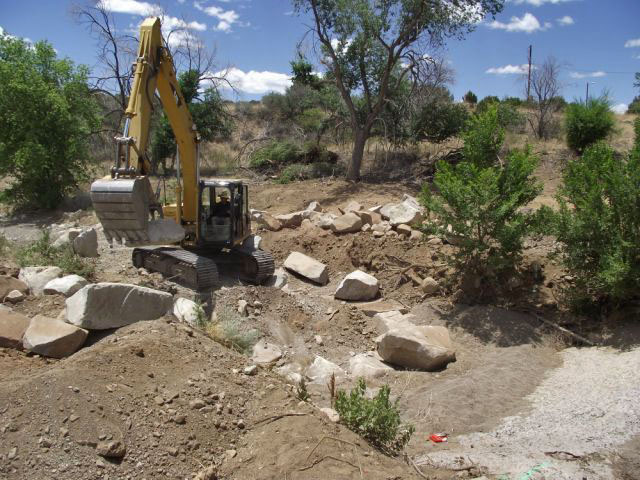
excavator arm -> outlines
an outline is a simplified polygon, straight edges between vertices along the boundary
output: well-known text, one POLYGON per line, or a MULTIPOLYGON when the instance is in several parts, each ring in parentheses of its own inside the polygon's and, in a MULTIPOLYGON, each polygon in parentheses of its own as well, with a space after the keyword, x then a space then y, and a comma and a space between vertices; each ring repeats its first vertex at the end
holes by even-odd
POLYGON ((160 20, 156 18, 148 18, 141 24, 139 46, 131 92, 125 115, 124 133, 116 138, 116 160, 109 177, 95 181, 91 188, 91 197, 97 215, 103 226, 107 240, 125 241, 129 244, 173 243, 180 240, 180 230, 168 228, 167 223, 151 218, 155 211, 161 215, 163 211, 154 195, 148 176, 151 172, 151 164, 146 153, 149 140, 151 116, 153 110, 152 99, 157 90, 177 142, 178 156, 176 206, 165 206, 164 211, 173 213, 176 224, 185 229, 187 234, 197 235, 198 158, 199 136, 177 81, 174 64, 168 50, 163 43, 160 20))

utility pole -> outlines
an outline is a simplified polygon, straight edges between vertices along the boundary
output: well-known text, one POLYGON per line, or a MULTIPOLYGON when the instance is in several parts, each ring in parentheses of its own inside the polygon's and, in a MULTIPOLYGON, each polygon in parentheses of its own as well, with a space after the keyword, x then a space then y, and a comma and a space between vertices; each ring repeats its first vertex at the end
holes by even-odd
POLYGON ((587 103, 589 98, 589 81, 587 81, 586 84, 586 99, 585 103, 587 103))
POLYGON ((527 91, 527 96, 526 101, 529 102, 530 98, 531 75, 532 54, 532 45, 529 46, 528 59, 528 70, 527 91))

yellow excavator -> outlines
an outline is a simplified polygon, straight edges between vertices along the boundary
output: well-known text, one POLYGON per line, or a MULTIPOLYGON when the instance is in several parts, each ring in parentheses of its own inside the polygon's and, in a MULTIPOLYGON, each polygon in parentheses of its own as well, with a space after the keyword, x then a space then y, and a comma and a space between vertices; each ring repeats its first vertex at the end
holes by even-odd
POLYGON ((148 18, 141 24, 139 46, 131 92, 125 115, 124 133, 116 138, 116 159, 109 176, 92 183, 90 195, 95 211, 109 242, 118 241, 133 246, 132 259, 134 266, 158 272, 177 282, 198 290, 207 289, 217 284, 219 267, 223 266, 238 273, 242 279, 254 283, 260 283, 274 274, 274 261, 270 253, 246 245, 251 235, 251 219, 249 209, 248 187, 239 180, 205 180, 200 178, 199 163, 200 138, 180 89, 171 55, 163 42, 160 18, 148 18), (148 176, 151 172, 151 164, 146 153, 149 137, 153 95, 157 91, 177 142, 176 189, 176 203, 162 205, 159 199, 160 189, 154 192, 148 176))

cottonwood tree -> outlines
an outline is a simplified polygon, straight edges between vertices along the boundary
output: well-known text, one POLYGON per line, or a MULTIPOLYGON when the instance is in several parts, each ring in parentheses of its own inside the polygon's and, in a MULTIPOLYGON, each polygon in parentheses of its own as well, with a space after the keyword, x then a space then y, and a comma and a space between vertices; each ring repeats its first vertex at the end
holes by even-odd
POLYGON ((557 100, 562 90, 562 85, 560 81, 561 65, 555 58, 550 56, 546 59, 542 65, 537 66, 531 72, 531 95, 534 103, 533 110, 529 116, 528 120, 535 134, 539 138, 547 138, 551 133, 553 129, 553 115, 562 108, 562 103, 557 100))
POLYGON ((310 14, 314 22, 310 28, 320 47, 319 58, 334 81, 349 112, 354 138, 354 145, 347 175, 350 180, 359 180, 365 144, 377 119, 387 100, 409 75, 415 74, 421 67, 429 62, 428 51, 441 46, 448 37, 462 38, 486 15, 494 15, 502 10, 505 0, 293 0, 294 7, 298 13, 310 14))

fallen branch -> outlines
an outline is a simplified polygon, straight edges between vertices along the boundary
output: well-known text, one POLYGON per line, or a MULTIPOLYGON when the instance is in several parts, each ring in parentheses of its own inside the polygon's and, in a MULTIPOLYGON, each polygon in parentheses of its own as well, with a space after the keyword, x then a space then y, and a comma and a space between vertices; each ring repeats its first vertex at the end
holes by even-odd
POLYGON ((306 413, 301 413, 291 412, 293 413, 288 413, 272 416, 262 419, 258 421, 253 424, 254 427, 259 425, 263 423, 267 424, 276 421, 285 417, 294 416, 302 416, 309 415, 306 413))
POLYGON ((423 478, 428 480, 428 477, 423 474, 415 463, 411 457, 409 457, 405 452, 404 457, 405 455, 405 460, 411 465, 419 476, 423 478))
POLYGON ((362 471, 360 467, 347 460, 341 459, 331 455, 327 455, 319 459, 314 461, 311 465, 304 467, 299 468, 298 471, 304 471, 312 468, 326 459, 331 459, 348 464, 349 465, 360 471, 361 479, 362 477, 362 471))
POLYGON ((526 312, 532 315, 537 319, 547 325, 552 327, 565 334, 587 345, 592 346, 597 346, 597 344, 589 340, 584 337, 569 330, 557 324, 538 315, 537 313, 527 310, 526 312))

